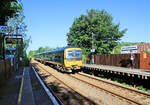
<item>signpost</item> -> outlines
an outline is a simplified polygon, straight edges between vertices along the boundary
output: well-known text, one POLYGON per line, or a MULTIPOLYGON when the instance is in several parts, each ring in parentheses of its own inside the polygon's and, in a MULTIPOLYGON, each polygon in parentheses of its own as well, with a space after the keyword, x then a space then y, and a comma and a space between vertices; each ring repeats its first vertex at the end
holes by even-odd
MULTIPOLYGON (((10 33, 10 30, 8 26, 0 26, 0 37, 1 41, 0 39, 0 44, 2 49, 0 49, 1 53, 0 51, 0 58, 2 54, 4 61, 5 59, 5 54, 6 56, 5 48, 5 44, 16 44, 16 48, 14 57, 15 61, 15 69, 18 70, 19 57, 20 55, 19 56, 19 51, 23 51, 22 46, 20 48, 22 50, 19 50, 19 46, 22 44, 23 44, 23 39, 22 35, 19 35, 18 30, 19 29, 17 26, 16 31, 16 33, 14 32, 16 34, 10 33)), ((23 54, 22 52, 21 54, 23 54)))
POLYGON ((91 63, 94 64, 94 55, 95 49, 91 49, 92 56, 91 63))
POLYGON ((94 53, 95 51, 95 49, 91 49, 91 52, 94 53))

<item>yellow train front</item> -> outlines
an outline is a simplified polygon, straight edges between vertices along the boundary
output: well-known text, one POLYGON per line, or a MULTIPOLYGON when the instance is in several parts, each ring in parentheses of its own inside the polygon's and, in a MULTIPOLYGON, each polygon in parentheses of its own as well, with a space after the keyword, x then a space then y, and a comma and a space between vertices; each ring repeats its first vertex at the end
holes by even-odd
POLYGON ((81 69, 82 63, 82 53, 80 48, 66 48, 64 51, 64 64, 67 71, 77 70, 81 69))
POLYGON ((36 58, 41 59, 41 61, 51 65, 58 69, 59 70, 67 72, 78 71, 80 68, 81 70, 82 62, 82 52, 80 48, 68 46, 66 47, 58 48, 53 50, 41 53, 36 54, 35 57, 36 58))

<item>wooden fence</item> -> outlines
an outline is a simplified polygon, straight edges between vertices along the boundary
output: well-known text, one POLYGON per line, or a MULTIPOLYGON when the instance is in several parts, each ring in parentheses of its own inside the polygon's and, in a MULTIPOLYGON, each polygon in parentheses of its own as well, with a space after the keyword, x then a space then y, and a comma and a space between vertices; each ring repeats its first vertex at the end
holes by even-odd
POLYGON ((5 79, 5 63, 2 59, 0 62, 0 83, 1 85, 4 81, 5 79))
POLYGON ((150 71, 150 53, 141 53, 140 56, 140 68, 143 69, 149 69, 150 71))
MULTIPOLYGON (((94 55, 94 64, 108 65, 113 66, 128 67, 132 66, 129 64, 131 64, 130 61, 131 63, 130 58, 130 54, 105 54, 101 55, 94 55)), ((134 64, 134 68, 140 68, 140 54, 135 54, 134 64)), ((89 59, 91 58, 86 58, 89 59)))
POLYGON ((10 59, 6 59, 8 60, 0 60, 0 85, 2 85, 5 81, 5 80, 9 78, 13 69, 14 68, 10 66, 12 65, 9 63, 11 63, 10 59))

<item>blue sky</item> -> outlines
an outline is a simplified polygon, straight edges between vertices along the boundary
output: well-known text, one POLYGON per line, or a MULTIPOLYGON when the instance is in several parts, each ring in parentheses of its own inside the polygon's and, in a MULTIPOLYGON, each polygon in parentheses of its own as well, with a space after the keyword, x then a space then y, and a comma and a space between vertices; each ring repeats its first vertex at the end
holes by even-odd
POLYGON ((32 42, 29 47, 28 50, 35 50, 42 46, 43 47, 47 46, 51 47, 55 47, 60 46, 58 47, 66 46, 67 44, 67 39, 66 35, 69 31, 69 29, 71 26, 74 20, 82 14, 86 14, 86 10, 93 8, 93 9, 97 9, 101 10, 104 9, 113 16, 114 20, 113 22, 116 23, 120 22, 120 28, 122 29, 127 28, 128 30, 125 35, 126 36, 122 37, 121 41, 128 42, 150 42, 150 0, 22 0, 24 8, 25 22, 28 26, 28 30, 27 35, 32 37, 32 42))

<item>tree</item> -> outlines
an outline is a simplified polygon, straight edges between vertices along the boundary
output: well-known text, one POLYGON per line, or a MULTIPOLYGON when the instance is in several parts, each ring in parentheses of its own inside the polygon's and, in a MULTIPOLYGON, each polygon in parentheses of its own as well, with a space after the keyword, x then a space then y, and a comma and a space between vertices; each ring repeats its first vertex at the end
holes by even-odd
POLYGON ((25 16, 24 16, 22 12, 21 12, 17 14, 19 15, 13 18, 10 18, 7 23, 7 25, 9 28, 10 29, 9 32, 10 36, 12 34, 21 35, 21 36, 23 39, 23 43, 17 44, 16 43, 17 56, 16 54, 17 58, 18 58, 22 57, 23 59, 22 58, 23 65, 27 65, 28 64, 28 60, 26 52, 27 49, 31 40, 31 37, 27 37, 26 33, 27 29, 27 26, 24 21, 25 16))
POLYGON ((0 25, 5 25, 5 23, 10 19, 8 18, 12 18, 19 15, 17 13, 21 12, 23 9, 22 8, 22 3, 21 5, 20 0, 1 0, 0 3, 0 25))
POLYGON ((80 17, 76 18, 71 27, 69 33, 67 33, 67 39, 68 45, 77 46, 75 47, 80 47, 83 49, 83 53, 88 54, 89 54, 91 49, 92 49, 92 44, 93 46, 93 47, 96 51, 96 53, 101 54, 106 54, 110 53, 117 44, 121 37, 123 36, 127 29, 120 30, 119 26, 121 25, 119 23, 114 25, 113 21, 113 17, 108 13, 104 10, 98 10, 90 9, 92 10, 87 10, 87 15, 83 15, 83 13, 80 17), (92 43, 93 40, 93 44, 92 43))
MULTIPOLYGON (((7 46, 11 47, 15 47, 16 49, 16 53, 17 51, 16 55, 19 60, 19 57, 23 57, 23 61, 25 63, 24 61, 27 61, 27 57, 26 50, 29 45, 30 39, 30 37, 27 37, 26 33, 27 29, 27 26, 24 21, 25 15, 24 17, 23 10, 23 5, 21 1, 23 0, 2 0, 0 4, 1 4, 0 7, 0 25, 7 25, 8 29, 9 29, 8 32, 8 36, 9 34, 11 38, 11 34, 13 37, 13 34, 20 35, 23 39, 23 43, 18 43, 14 45, 13 44, 11 45, 5 45, 7 48, 7 46)), ((0 39, 3 40, 1 37, 0 35, 0 39)), ((2 44, 4 43, 0 43, 0 46, 2 44)), ((0 47, 0 49, 2 49, 1 46, 0 47)), ((0 55, 2 55, 1 53, 0 55)))
MULTIPOLYGON (((7 21, 11 18, 18 17, 19 15, 23 10, 21 0, 1 0, 0 3, 0 25, 5 26, 3 25, 7 25, 7 21)), ((0 34, 0 59, 4 57, 2 57, 4 50, 3 48, 4 44, 4 34, 0 34)))

